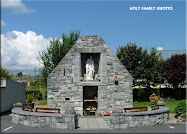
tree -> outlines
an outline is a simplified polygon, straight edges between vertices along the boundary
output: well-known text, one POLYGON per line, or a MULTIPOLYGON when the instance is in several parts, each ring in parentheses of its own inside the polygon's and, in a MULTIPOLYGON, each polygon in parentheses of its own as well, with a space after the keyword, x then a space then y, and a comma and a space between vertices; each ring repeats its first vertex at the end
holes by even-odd
POLYGON ((12 80, 16 80, 16 78, 13 73, 10 73, 9 70, 1 66, 0 76, 3 77, 4 77, 8 78, 12 80))
POLYGON ((117 54, 117 56, 132 76, 133 78, 133 82, 134 86, 143 86, 150 87, 151 85, 154 86, 161 81, 162 77, 162 73, 161 68, 162 61, 159 54, 156 49, 152 48, 150 53, 149 54, 145 48, 143 51, 142 47, 138 47, 137 48, 136 43, 127 43, 127 45, 125 46, 120 46, 117 50, 116 56, 117 54))
POLYGON ((42 79, 46 85, 47 83, 47 78, 48 76, 58 64, 61 60, 71 48, 76 42, 80 35, 80 32, 78 31, 72 31, 74 32, 70 32, 69 36, 63 33, 62 36, 62 42, 58 39, 54 39, 54 37, 52 41, 50 41, 50 45, 47 49, 47 51, 43 51, 42 53, 39 53, 41 59, 44 66, 44 67, 39 70, 40 74, 41 73, 42 79))
POLYGON ((171 58, 167 59, 163 64, 163 68, 164 72, 165 72, 164 77, 167 81, 167 82, 173 86, 173 88, 177 88, 182 86, 185 85, 186 79, 186 54, 181 54, 183 55, 172 55, 171 58))
POLYGON ((27 75, 26 78, 27 83, 30 82, 31 82, 31 76, 29 75, 27 75))
POLYGON ((23 75, 22 71, 21 73, 20 71, 18 74, 17 72, 17 77, 22 77, 23 75))

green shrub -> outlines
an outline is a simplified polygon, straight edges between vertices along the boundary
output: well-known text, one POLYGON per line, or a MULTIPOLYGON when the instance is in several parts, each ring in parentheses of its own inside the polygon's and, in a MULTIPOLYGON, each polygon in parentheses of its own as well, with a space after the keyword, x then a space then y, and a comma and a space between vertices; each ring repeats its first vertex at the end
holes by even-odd
POLYGON ((43 99, 47 99, 47 90, 45 90, 43 97, 43 99))
POLYGON ((28 103, 32 103, 32 96, 29 94, 27 97, 27 101, 28 103))
POLYGON ((182 113, 182 117, 186 119, 186 113, 182 113))
POLYGON ((26 89, 26 97, 30 94, 33 98, 38 100, 42 100, 42 94, 40 90, 38 89, 26 89))
POLYGON ((39 100, 42 100, 42 93, 40 92, 36 92, 34 97, 39 100))
POLYGON ((186 102, 179 102, 179 103, 175 109, 176 113, 179 114, 186 113, 186 102))

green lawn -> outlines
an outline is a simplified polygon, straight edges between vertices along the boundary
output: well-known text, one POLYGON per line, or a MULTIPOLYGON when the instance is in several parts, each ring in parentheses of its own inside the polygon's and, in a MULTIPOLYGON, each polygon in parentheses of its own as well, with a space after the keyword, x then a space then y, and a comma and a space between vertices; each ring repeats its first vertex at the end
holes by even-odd
MULTIPOLYGON (((182 101, 187 102, 187 100, 174 100, 166 101, 165 99, 166 105, 166 106, 170 108, 170 113, 175 113, 175 108, 178 104, 178 103, 182 101)), ((150 102, 140 102, 137 101, 133 102, 133 107, 140 107, 147 106, 151 106, 150 102)))
POLYGON ((40 101, 42 102, 38 103, 38 105, 47 105, 47 101, 40 101))
POLYGON ((47 105, 47 100, 33 100, 33 103, 35 103, 35 105, 47 105))

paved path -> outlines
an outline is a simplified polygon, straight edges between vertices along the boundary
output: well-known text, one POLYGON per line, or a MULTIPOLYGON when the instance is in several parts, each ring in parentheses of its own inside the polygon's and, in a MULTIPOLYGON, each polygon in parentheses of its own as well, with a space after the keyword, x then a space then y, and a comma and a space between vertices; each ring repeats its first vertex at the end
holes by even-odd
POLYGON ((79 117, 79 124, 78 122, 79 126, 79 129, 96 129, 100 128, 109 129, 110 128, 107 124, 103 118, 104 117, 92 117, 87 116, 85 117, 79 117))

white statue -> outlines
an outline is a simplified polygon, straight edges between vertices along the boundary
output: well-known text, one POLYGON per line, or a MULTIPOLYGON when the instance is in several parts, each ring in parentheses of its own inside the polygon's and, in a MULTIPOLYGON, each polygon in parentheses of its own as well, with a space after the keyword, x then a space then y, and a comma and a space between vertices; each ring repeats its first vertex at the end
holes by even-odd
POLYGON ((90 56, 90 59, 87 59, 86 64, 86 80, 93 80, 95 70, 94 65, 94 59, 93 61, 92 56, 90 56))

